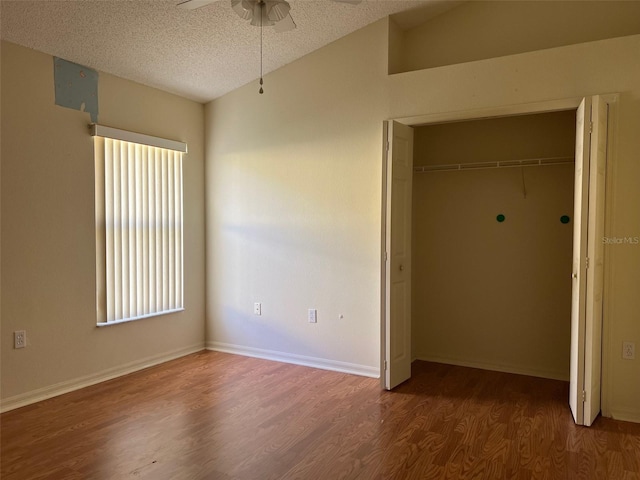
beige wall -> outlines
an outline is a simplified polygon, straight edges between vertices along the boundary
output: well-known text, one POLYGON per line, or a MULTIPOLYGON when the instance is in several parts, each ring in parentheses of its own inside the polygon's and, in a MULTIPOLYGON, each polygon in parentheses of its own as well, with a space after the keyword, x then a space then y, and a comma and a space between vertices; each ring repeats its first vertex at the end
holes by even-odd
POLYGON ((259 95, 256 81, 206 105, 207 157, 207 336, 210 347, 288 359, 377 376, 379 352, 379 267, 381 144, 382 119, 386 117, 386 24, 382 22, 336 42, 266 77, 263 95, 259 95), (318 309, 318 324, 307 323, 307 309, 318 309), (253 302, 262 302, 262 316, 253 315, 253 302))
POLYGON ((568 111, 494 118, 489 119, 433 124, 415 128, 414 147, 414 166, 429 165, 442 165, 476 163, 555 157, 574 157, 575 141, 575 111, 568 111))
POLYGON ((391 16, 388 22, 388 63, 387 70, 389 74, 399 73, 408 70, 404 57, 405 57, 405 31, 400 28, 391 16))
MULTIPOLYGON (((573 216, 573 163, 558 166, 452 171, 436 171, 414 174, 413 192, 412 345, 415 358, 568 380, 569 368, 572 244, 573 225, 559 222, 562 215, 573 216), (507 216, 503 224, 496 221, 498 213, 507 216)), ((489 162, 550 157, 573 157, 575 138, 575 111, 443 124, 415 128, 414 165, 434 165, 489 162)))
POLYGON ((184 159, 185 241, 185 312, 102 328, 96 328, 93 140, 88 133, 89 114, 54 105, 53 62, 52 56, 2 42, 2 147, 2 298, 2 389, 3 409, 201 348, 204 344, 204 258, 203 105, 103 73, 99 77, 99 123, 115 127, 188 142, 189 152, 184 159), (26 349, 13 350, 13 330, 26 329, 28 344, 26 349))
MULTIPOLYGON (((209 347, 229 346, 237 351, 296 359, 314 357, 321 363, 344 362, 369 372, 377 369, 379 357, 379 279, 382 119, 483 109, 620 91, 611 193, 610 235, 637 235, 640 230, 638 199, 640 130, 640 36, 631 36, 445 67, 387 76, 388 22, 380 21, 266 76, 265 94, 258 97, 256 85, 245 86, 206 106, 207 158, 207 339, 209 347), (306 308, 318 308, 318 325, 306 323, 306 308), (263 301, 263 317, 252 315, 253 301, 263 301)), ((622 339, 640 342, 640 298, 636 293, 640 278, 640 247, 628 246, 607 247, 608 285, 604 396, 608 414, 640 421, 640 362, 621 360, 622 339)))
POLYGON ((401 43, 403 48, 391 50, 390 73, 397 73, 498 57, 503 56, 640 33, 640 2, 636 1, 475 1, 467 2, 445 14, 392 38, 395 44, 401 43))

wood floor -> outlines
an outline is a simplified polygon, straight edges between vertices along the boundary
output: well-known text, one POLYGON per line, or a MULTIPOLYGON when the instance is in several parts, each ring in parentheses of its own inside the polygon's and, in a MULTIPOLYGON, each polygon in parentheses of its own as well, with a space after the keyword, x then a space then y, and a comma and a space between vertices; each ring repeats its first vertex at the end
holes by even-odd
POLYGON ((1 415, 1 475, 2 480, 32 479, 96 480, 109 479, 218 479, 300 479, 304 480, 369 479, 640 479, 640 425, 599 418, 590 429, 573 425, 567 405, 568 385, 563 382, 421 362, 414 363, 412 379, 392 392, 380 391, 378 380, 215 352, 203 352, 1 415))

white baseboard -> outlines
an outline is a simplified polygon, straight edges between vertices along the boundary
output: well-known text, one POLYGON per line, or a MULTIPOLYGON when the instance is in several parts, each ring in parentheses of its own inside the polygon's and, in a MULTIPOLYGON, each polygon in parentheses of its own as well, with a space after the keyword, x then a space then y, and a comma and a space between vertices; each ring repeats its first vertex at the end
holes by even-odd
POLYGON ((613 409, 608 413, 610 413, 609 417, 617 420, 635 423, 640 423, 640 410, 634 409, 636 410, 618 409, 613 409))
POLYGON ((210 350, 252 357, 276 361, 298 365, 358 375, 373 378, 379 378, 379 368, 344 362, 324 359, 315 357, 311 357, 270 350, 211 341, 206 344, 207 350, 210 350))
POLYGON ((85 376, 66 381, 3 399, 0 402, 0 412, 4 412, 18 408, 99 383, 131 373, 175 359, 184 356, 204 350, 204 344, 197 344, 192 346, 153 356, 142 359, 85 376))
POLYGON ((523 375, 566 381, 569 381, 568 372, 554 371, 539 369, 526 368, 518 366, 471 360, 453 358, 423 354, 417 354, 414 359, 426 361, 480 369, 523 375))

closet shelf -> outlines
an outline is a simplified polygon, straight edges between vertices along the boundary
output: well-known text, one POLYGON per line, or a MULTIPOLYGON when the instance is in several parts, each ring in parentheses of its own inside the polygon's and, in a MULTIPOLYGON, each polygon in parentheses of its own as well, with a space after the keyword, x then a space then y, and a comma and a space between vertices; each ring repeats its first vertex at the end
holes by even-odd
POLYGON ((434 171, 469 170, 485 169, 506 168, 518 167, 541 166, 569 164, 574 163, 574 157, 549 157, 545 158, 541 158, 501 161, 491 162, 456 164, 436 165, 414 166, 413 173, 422 173, 434 171))

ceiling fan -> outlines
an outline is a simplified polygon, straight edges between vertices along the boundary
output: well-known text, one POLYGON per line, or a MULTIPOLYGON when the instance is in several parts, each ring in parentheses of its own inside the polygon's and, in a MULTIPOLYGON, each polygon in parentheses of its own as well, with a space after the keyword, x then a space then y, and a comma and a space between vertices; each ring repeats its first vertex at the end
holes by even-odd
MULTIPOLYGON (((285 0, 231 0, 232 9, 244 20, 249 20, 251 25, 256 26, 273 26, 275 31, 282 32, 295 29, 296 25, 290 13, 291 7, 289 3, 285 0)), ((196 9, 213 3, 220 0, 180 0, 177 4, 178 8, 191 9, 196 9)), ((356 4, 361 3, 362 0, 331 0, 339 3, 356 4)))

